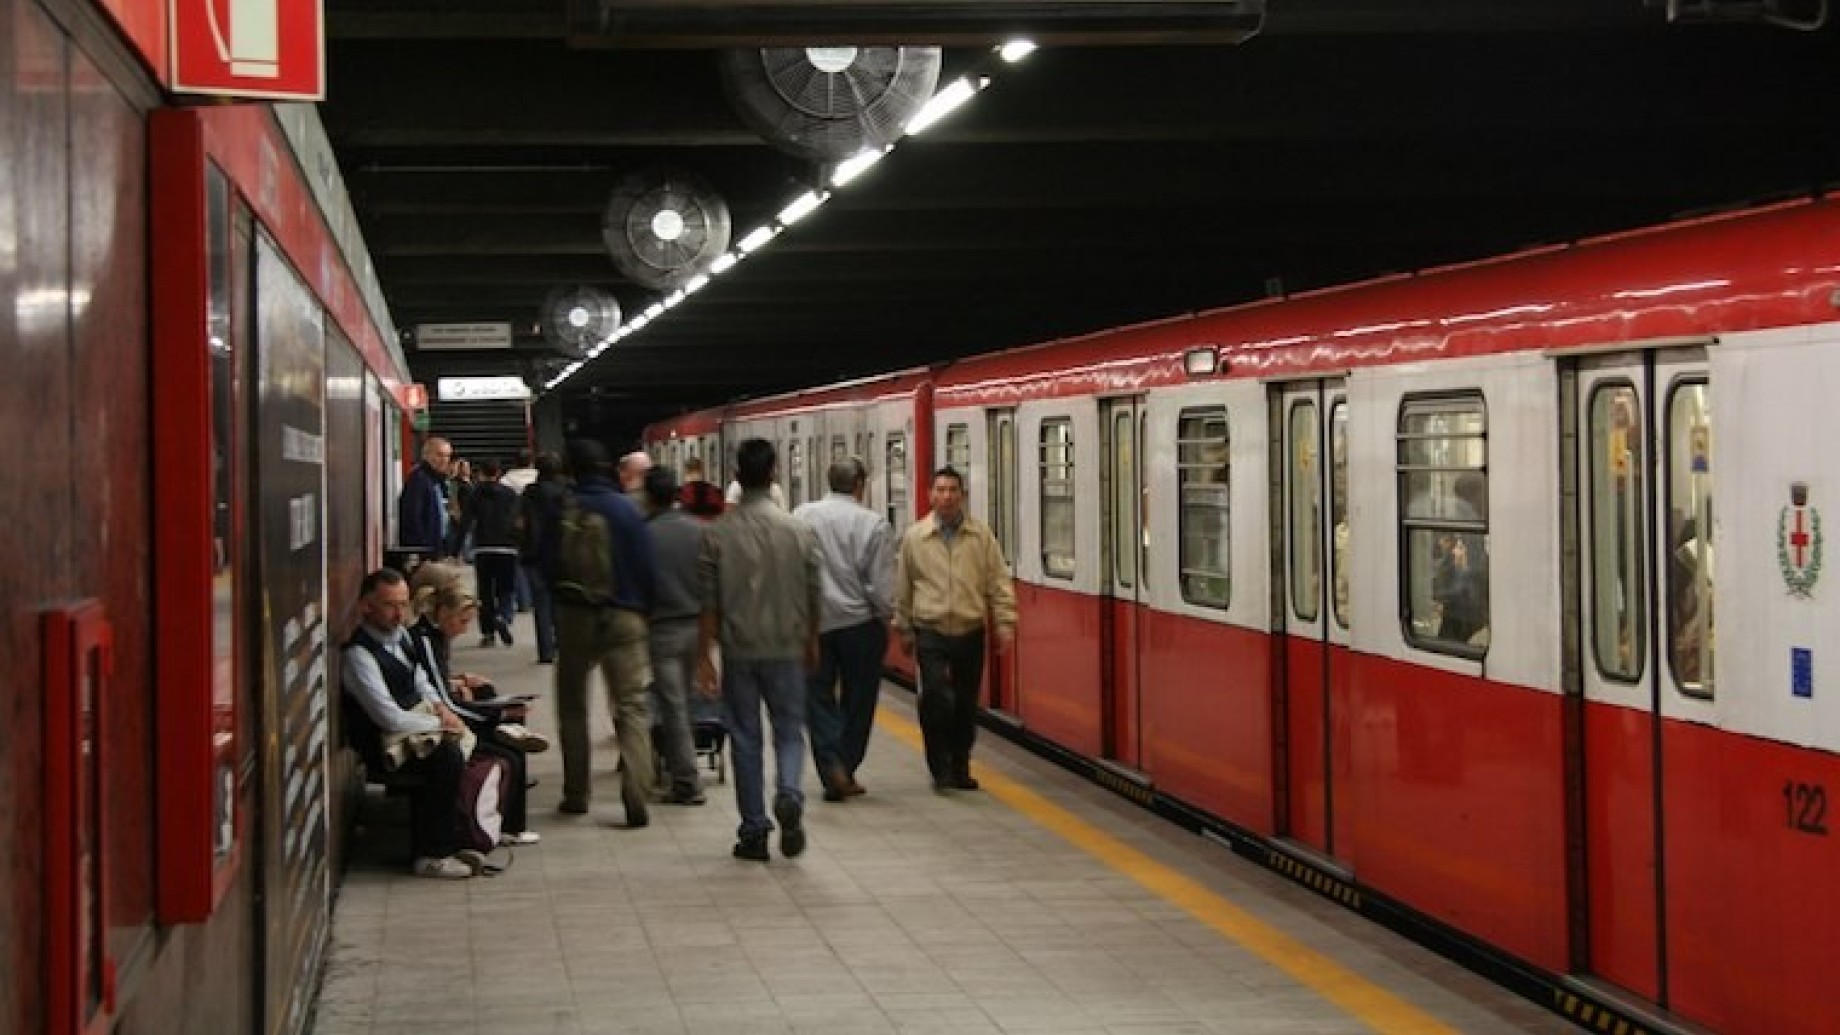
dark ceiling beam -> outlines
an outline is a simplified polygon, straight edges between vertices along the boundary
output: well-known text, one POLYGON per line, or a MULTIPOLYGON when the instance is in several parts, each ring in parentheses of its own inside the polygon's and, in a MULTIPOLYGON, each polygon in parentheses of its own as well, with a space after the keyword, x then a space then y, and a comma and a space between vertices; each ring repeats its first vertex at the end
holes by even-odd
MULTIPOLYGON (((1653 25, 1662 20, 1662 13, 1634 2, 1608 4, 1602 0, 1543 0, 1537 4, 1519 0, 1284 0, 1270 4, 1259 36, 1346 34, 1579 31, 1653 25)), ((456 40, 562 39, 568 34, 569 20, 562 4, 459 4, 439 10, 354 0, 331 0, 326 7, 327 34, 332 41, 425 39, 456 40)), ((630 36, 624 44, 635 47, 645 41, 630 36)), ((668 0, 680 8, 691 6, 676 0, 668 0)), ((757 27, 748 39, 759 39, 757 27)))

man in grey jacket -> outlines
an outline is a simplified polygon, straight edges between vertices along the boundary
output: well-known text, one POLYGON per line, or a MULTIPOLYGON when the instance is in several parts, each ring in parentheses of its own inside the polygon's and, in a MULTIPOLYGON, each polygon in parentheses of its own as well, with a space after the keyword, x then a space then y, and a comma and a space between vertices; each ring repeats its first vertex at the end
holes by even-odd
POLYGON ((808 681, 808 717, 813 759, 825 788, 824 800, 836 802, 865 791, 854 776, 866 753, 878 697, 892 607, 894 563, 891 529, 885 520, 862 505, 868 474, 860 459, 850 458, 834 462, 828 470, 829 495, 800 506, 793 515, 810 525, 817 537, 823 558, 819 659, 808 681))
POLYGON ((667 468, 655 467, 645 472, 643 484, 655 558, 655 593, 650 617, 649 640, 653 678, 654 721, 659 733, 659 744, 671 781, 665 800, 673 804, 700 805, 706 800, 699 778, 688 709, 688 695, 695 676, 701 607, 698 591, 698 557, 706 524, 676 506, 678 488, 674 474, 667 468))
POLYGON ((802 772, 804 763, 805 671, 817 654, 820 583, 818 546, 812 530, 776 505, 770 492, 777 461, 773 445, 764 439, 749 439, 737 451, 738 479, 743 490, 740 503, 707 528, 699 557, 699 582, 703 605, 699 641, 699 690, 711 694, 717 682, 710 650, 719 640, 723 658, 721 689, 732 747, 737 805, 741 819, 733 855, 744 860, 767 861, 767 836, 773 828, 764 808, 761 707, 764 702, 772 720, 778 784, 772 811, 779 824, 781 855, 791 858, 804 851, 802 772))

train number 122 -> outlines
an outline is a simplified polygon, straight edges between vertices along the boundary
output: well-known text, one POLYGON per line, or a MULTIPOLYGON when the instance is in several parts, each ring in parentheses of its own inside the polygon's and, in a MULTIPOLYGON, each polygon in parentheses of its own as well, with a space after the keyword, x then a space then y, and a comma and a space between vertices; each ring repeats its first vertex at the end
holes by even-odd
POLYGON ((1793 781, 1785 781, 1782 791, 1788 828, 1797 832, 1822 836, 1829 834, 1824 820, 1827 808, 1827 795, 1824 786, 1793 781))

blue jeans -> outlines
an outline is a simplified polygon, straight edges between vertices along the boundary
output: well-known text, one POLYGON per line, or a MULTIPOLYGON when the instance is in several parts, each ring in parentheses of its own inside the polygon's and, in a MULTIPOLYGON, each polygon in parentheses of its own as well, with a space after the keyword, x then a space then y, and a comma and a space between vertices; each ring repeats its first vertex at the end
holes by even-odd
POLYGON ((820 661, 810 678, 808 707, 813 759, 821 778, 828 779, 835 769, 852 778, 863 761, 873 726, 888 635, 886 622, 877 619, 820 634, 820 661))
POLYGON ((520 566, 529 583, 533 607, 533 616, 536 632, 538 658, 542 661, 553 661, 556 656, 556 642, 554 600, 541 567, 527 564, 520 566))
POLYGON ((764 701, 771 719, 776 757, 777 796, 785 797, 803 807, 804 797, 800 784, 803 770, 806 687, 802 661, 790 659, 770 660, 725 659, 721 684, 735 772, 736 803, 741 819, 737 834, 742 841, 764 837, 775 828, 767 814, 764 798, 764 772, 761 706, 764 701))

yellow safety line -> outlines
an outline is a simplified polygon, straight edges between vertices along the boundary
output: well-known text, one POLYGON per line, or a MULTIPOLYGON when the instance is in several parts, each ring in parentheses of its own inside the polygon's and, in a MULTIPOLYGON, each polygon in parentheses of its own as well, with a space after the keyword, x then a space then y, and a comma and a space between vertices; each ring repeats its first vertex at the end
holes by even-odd
MULTIPOLYGON (((1380 1033, 1456 1033, 1456 1031, 1412 1004, 1244 911, 1216 892, 1091 825, 1019 783, 980 765, 974 772, 984 791, 1152 892, 1283 971, 1380 1033)), ((923 751, 923 742, 916 724, 878 708, 877 724, 915 751, 923 751)))

